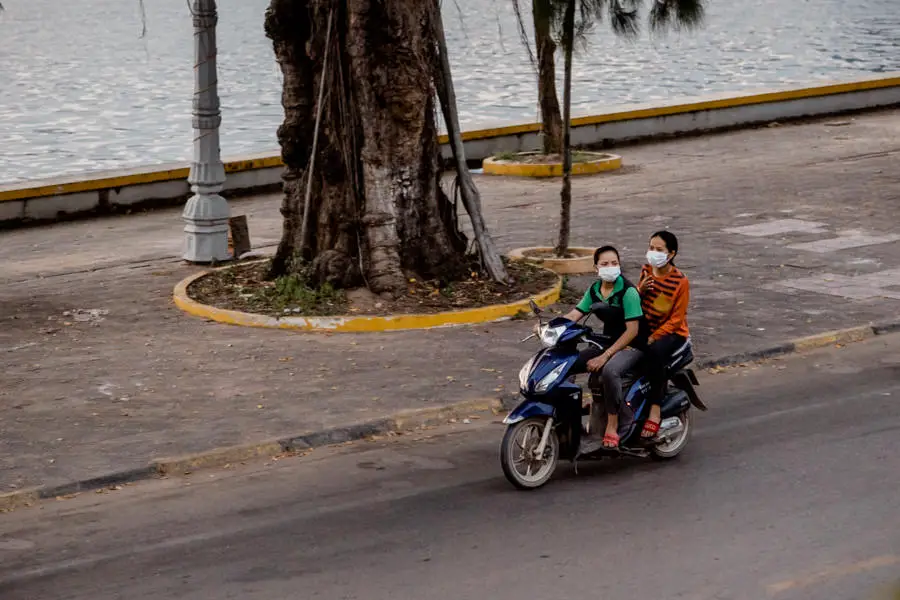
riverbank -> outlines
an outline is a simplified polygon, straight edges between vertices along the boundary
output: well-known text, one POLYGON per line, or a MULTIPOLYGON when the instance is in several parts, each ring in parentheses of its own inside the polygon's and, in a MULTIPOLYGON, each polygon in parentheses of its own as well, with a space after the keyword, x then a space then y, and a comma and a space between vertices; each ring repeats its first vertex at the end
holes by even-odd
MULTIPOLYGON (((863 111, 882 110, 900 105, 900 73, 880 77, 823 85, 736 95, 720 95, 651 106, 641 105, 626 107, 610 113, 572 119, 572 139, 574 144, 588 148, 606 148, 671 136, 695 135, 764 124, 863 111)), ((0 186, 0 226, 10 227, 28 223, 53 221, 98 214, 118 213, 176 205, 184 202, 190 193, 187 181, 188 165, 174 164, 154 167, 33 181, 0 186)), ((278 155, 255 155, 226 160, 227 178, 224 189, 225 196, 237 196, 278 190, 284 165, 278 155)), ((540 124, 532 124, 467 131, 463 136, 468 160, 477 162, 501 152, 520 152, 536 149, 540 144, 540 124)), ((446 159, 451 156, 445 137, 441 136, 442 151, 446 159)))
MULTIPOLYGON (((530 323, 512 322, 418 332, 326 335, 252 329, 208 323, 180 312, 170 300, 174 283, 198 270, 179 260, 182 239, 177 208, 136 215, 0 232, 0 359, 4 360, 0 390, 0 486, 5 492, 37 485, 54 485, 145 466, 156 459, 342 427, 409 410, 432 409, 453 402, 483 402, 514 394, 517 371, 534 347, 517 343, 530 323)), ((691 327, 699 360, 765 348, 789 339, 894 318, 900 310, 900 260, 895 254, 900 207, 897 202, 900 110, 844 119, 645 144, 628 150, 632 167, 607 176, 573 181, 572 244, 588 246, 614 242, 623 253, 626 274, 636 274, 649 232, 667 226, 683 240, 679 263, 692 281, 691 327)), ((502 250, 552 243, 558 211, 558 183, 478 176, 486 220, 502 250)), ((272 251, 281 231, 278 194, 236 199, 232 210, 247 215, 255 248, 272 251)), ((590 278, 572 279, 572 285, 583 290, 590 278)))

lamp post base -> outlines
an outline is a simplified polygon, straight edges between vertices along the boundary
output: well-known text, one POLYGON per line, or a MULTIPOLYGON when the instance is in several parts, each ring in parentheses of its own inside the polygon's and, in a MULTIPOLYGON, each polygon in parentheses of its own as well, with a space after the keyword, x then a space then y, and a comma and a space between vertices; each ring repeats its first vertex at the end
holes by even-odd
POLYGON ((188 262, 207 264, 215 262, 224 262, 232 258, 228 250, 228 235, 230 211, 226 199, 218 194, 203 194, 197 193, 187 201, 182 216, 185 223, 185 242, 183 258, 188 262))

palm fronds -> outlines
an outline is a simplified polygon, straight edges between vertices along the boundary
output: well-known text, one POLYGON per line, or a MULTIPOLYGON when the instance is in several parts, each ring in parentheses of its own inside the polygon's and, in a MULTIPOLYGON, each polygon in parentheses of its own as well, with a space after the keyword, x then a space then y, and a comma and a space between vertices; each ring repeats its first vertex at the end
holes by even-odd
POLYGON ((653 5, 649 14, 649 21, 652 30, 659 31, 670 29, 686 29, 690 30, 698 28, 703 22, 705 17, 705 5, 704 0, 653 0, 653 5))
MULTIPOLYGON (((573 45, 586 47, 588 35, 597 24, 607 21, 615 34, 627 38, 635 38, 641 31, 641 10, 644 0, 533 0, 532 22, 527 24, 521 0, 511 0, 516 18, 521 39, 529 54, 530 61, 534 64, 535 57, 527 31, 539 21, 548 26, 556 43, 562 48, 566 47, 563 23, 566 8, 570 1, 576 4, 576 17, 573 45)), ((705 0, 648 0, 651 5, 648 14, 650 30, 656 32, 672 29, 694 29, 702 25, 705 15, 705 0)))

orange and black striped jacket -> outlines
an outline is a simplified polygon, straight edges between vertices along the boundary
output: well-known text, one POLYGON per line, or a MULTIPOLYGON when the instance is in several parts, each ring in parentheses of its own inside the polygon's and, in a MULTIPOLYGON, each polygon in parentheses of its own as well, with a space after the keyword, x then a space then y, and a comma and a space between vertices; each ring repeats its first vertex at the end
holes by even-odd
POLYGON ((643 285, 648 278, 652 278, 654 282, 652 289, 642 293, 642 308, 649 327, 652 339, 658 339, 664 335, 675 334, 686 338, 690 335, 687 321, 687 311, 690 298, 690 286, 687 277, 677 268, 673 266, 667 275, 662 278, 653 277, 651 266, 644 265, 640 277, 639 289, 643 289, 643 285))

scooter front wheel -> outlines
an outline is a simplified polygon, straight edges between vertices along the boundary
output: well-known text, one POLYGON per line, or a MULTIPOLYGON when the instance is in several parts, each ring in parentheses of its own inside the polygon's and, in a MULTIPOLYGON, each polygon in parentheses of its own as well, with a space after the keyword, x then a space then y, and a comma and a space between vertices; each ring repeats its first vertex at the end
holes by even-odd
POLYGON ((533 417, 511 425, 507 429, 501 444, 501 463, 505 477, 516 487, 523 490, 531 490, 543 486, 552 476, 558 463, 559 453, 559 443, 555 428, 551 428, 544 451, 540 457, 536 455, 547 423, 547 417, 533 417))

